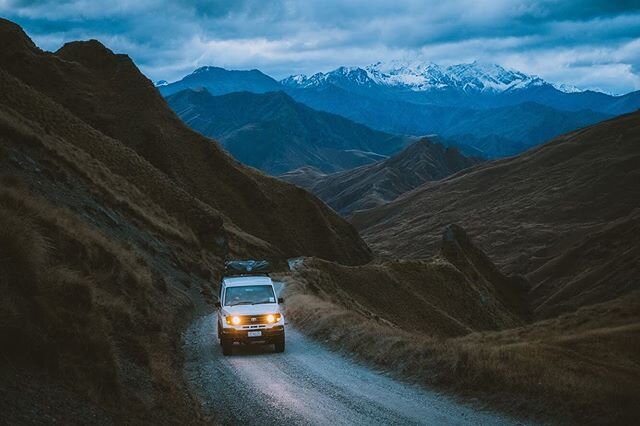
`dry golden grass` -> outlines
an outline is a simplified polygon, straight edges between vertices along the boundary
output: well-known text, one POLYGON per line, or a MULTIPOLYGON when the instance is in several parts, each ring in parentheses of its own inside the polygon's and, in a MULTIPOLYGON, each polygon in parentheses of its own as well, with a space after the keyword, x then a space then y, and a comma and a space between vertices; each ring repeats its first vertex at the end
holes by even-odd
MULTIPOLYGON (((598 305, 594 305, 557 318, 501 331, 476 331, 460 337, 445 336, 437 322, 433 333, 394 326, 386 318, 393 318, 394 307, 390 305, 388 317, 383 314, 373 316, 362 310, 353 309, 353 301, 329 297, 306 278, 303 270, 287 277, 287 314, 289 319, 308 334, 345 353, 354 354, 365 361, 409 380, 485 401, 493 407, 520 417, 532 416, 536 419, 594 424, 630 424, 640 416, 640 324, 637 313, 640 309, 640 294, 634 293, 626 297, 598 305)), ((364 300, 357 296, 355 302, 364 300)), ((455 281, 447 285, 459 285, 455 281)), ((391 294, 395 288, 387 288, 391 294)))
POLYGON ((524 324, 523 310, 515 298, 503 298, 500 284, 504 287, 512 283, 512 278, 501 275, 488 261, 468 258, 476 250, 469 241, 463 241, 447 253, 457 264, 452 263, 444 257, 437 257, 430 261, 409 260, 395 261, 351 267, 312 258, 305 259, 305 267, 298 271, 297 276, 306 283, 306 288, 320 297, 372 318, 384 318, 389 324, 407 331, 415 331, 431 336, 455 336, 464 335, 476 330, 497 330, 524 324))
POLYGON ((6 362, 19 364, 33 362, 40 366, 62 373, 67 381, 82 386, 93 397, 107 396, 117 390, 116 363, 104 318, 95 310, 92 283, 80 274, 50 259, 54 244, 40 232, 35 222, 38 218, 38 213, 31 210, 12 194, 2 190, 0 194, 0 283, 3 296, 0 309, 3 320, 1 324, 2 347, 6 362))
MULTIPOLYGON (((72 145, 65 139, 52 135, 38 124, 10 111, 0 111, 0 128, 5 139, 44 148, 58 159, 63 165, 87 179, 94 191, 111 203, 117 205, 142 221, 145 225, 157 230, 168 238, 177 239, 194 244, 197 240, 192 229, 180 222, 136 186, 111 170, 97 158, 91 156, 80 147, 72 145)), ((72 139, 80 138, 83 131, 95 138, 95 144, 116 144, 104 136, 90 131, 86 125, 66 114, 54 113, 59 109, 52 103, 42 102, 41 107, 47 109, 51 118, 46 120, 53 122, 58 121, 62 123, 71 120, 76 122, 72 132, 65 134, 72 139)), ((158 176, 146 175, 144 179, 158 182, 161 186, 164 182, 166 192, 171 192, 171 184, 158 176)), ((144 161, 131 151, 126 153, 139 163, 135 166, 145 170, 144 161)), ((214 224, 218 219, 214 213, 210 213, 210 220, 214 224)), ((4 75, 11 83, 20 85, 19 81, 4 75)), ((34 96, 31 102, 37 102, 38 98, 34 96)), ((85 137, 82 142, 87 142, 85 137)))
POLYGON ((3 369, 38 368, 108 410, 117 419, 121 414, 131 423, 144 422, 149 413, 159 419, 168 414, 173 418, 190 418, 197 422, 198 410, 186 404, 180 373, 175 367, 177 349, 175 311, 188 308, 190 303, 187 299, 180 301, 167 293, 167 285, 152 270, 138 253, 89 226, 68 210, 56 207, 18 187, 0 189, 0 293, 0 357, 3 361, 3 369), (133 371, 139 377, 147 377, 147 386, 158 387, 152 398, 143 390, 131 385, 129 375, 133 371))

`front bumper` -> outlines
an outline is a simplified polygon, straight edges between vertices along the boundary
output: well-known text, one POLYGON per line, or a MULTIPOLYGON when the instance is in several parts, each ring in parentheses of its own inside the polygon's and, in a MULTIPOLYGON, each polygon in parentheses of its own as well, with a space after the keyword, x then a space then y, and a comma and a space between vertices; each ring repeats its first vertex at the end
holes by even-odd
POLYGON ((221 331, 221 338, 229 341, 249 344, 262 342, 267 343, 275 343, 282 340, 284 337, 284 325, 276 325, 270 328, 254 329, 246 329, 224 328, 221 331), (260 331, 262 335, 254 337, 248 337, 248 332, 260 331))

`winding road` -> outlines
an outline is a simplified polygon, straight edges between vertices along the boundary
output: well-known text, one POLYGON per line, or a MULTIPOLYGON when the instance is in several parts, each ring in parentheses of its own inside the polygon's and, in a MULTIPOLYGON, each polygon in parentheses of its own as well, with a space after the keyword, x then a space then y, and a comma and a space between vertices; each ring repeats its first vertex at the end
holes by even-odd
POLYGON ((372 370, 329 350, 287 325, 287 346, 285 354, 274 354, 272 346, 254 346, 234 349, 234 356, 223 357, 216 335, 215 313, 196 319, 184 333, 185 375, 191 389, 201 401, 206 412, 217 422, 224 424, 263 425, 303 424, 328 425, 356 424, 377 425, 441 424, 470 425, 493 425, 514 424, 513 420, 466 406, 439 394, 411 385, 399 382, 385 375, 372 370))

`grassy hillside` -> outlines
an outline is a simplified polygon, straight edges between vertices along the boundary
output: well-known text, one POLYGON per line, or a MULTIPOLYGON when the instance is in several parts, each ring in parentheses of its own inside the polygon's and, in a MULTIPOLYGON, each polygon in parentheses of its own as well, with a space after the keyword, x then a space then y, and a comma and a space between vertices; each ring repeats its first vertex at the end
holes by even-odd
POLYGON ((129 422, 136 424, 152 421, 162 424, 185 418, 196 424, 204 421, 198 407, 185 390, 180 369, 178 333, 199 304, 211 299, 213 283, 222 261, 220 249, 203 251, 192 232, 179 222, 163 221, 152 209, 140 210, 140 204, 149 201, 121 187, 117 197, 92 179, 104 184, 116 175, 107 175, 105 167, 94 170, 89 165, 81 174, 64 156, 25 127, 9 126, 5 120, 2 126, 0 162, 0 290, 3 296, 0 305, 1 386, 3 419, 14 424, 28 424, 52 418, 63 423, 85 423, 96 417, 103 424, 129 422))
POLYGON ((305 331, 339 349, 358 354, 365 360, 420 383, 438 386, 522 416, 533 415, 537 420, 564 421, 574 424, 631 424, 640 416, 640 309, 638 225, 640 218, 640 113, 634 113, 568 134, 515 158, 481 164, 439 182, 429 182, 385 205, 355 213, 351 218, 385 261, 360 267, 342 267, 319 261, 307 261, 290 279, 291 294, 290 315, 305 331), (447 223, 462 223, 479 247, 465 242, 466 236, 447 223), (498 267, 493 267, 488 258, 498 259, 498 267), (518 275, 505 278, 499 270, 518 275), (455 270, 453 274, 442 274, 443 270, 455 270), (513 321, 498 321, 506 315, 513 321))
POLYGON ((537 313, 542 317, 573 309, 584 303, 602 302, 638 288, 638 264, 634 259, 638 244, 630 237, 637 226, 640 192, 640 113, 634 113, 568 134, 517 157, 478 165, 468 173, 433 183, 428 183, 389 204, 354 214, 353 220, 365 238, 379 253, 389 256, 412 257, 427 257, 437 250, 440 229, 448 223, 457 223, 464 227, 480 246, 508 272, 527 275, 533 287, 531 295, 537 313))
MULTIPOLYGON (((315 198, 292 186, 267 177, 234 161, 214 142, 187 128, 171 110, 149 80, 144 77, 126 55, 116 55, 96 41, 67 43, 55 54, 39 51, 17 25, 2 20, 0 35, 6 47, 0 53, 0 67, 32 90, 55 102, 63 114, 116 141, 107 145, 79 137, 69 138, 74 142, 151 196, 154 202, 170 210, 185 204, 165 196, 166 181, 191 200, 184 208, 197 217, 203 216, 190 205, 197 204, 219 215, 227 231, 241 230, 266 242, 285 256, 293 256, 306 252, 325 258, 357 263, 370 259, 368 250, 352 227, 334 214, 315 198), (134 166, 126 159, 132 151, 151 167, 134 166), (155 170, 142 177, 141 173, 150 168, 155 170), (258 207, 264 214, 253 214, 258 207), (128 154, 115 153, 116 149, 128 154)), ((18 94, 9 98, 8 94, 4 97, 23 114, 49 114, 45 130, 63 136, 76 131, 78 126, 65 126, 66 118, 54 118, 47 105, 44 112, 33 110, 18 94)))
POLYGON ((205 417, 184 386, 179 333, 192 316, 211 307, 225 256, 260 256, 282 261, 285 256, 305 253, 357 263, 369 260, 370 252, 351 226, 307 192, 267 177, 234 161, 212 141, 188 129, 173 113, 153 87, 125 55, 115 55, 96 41, 67 44, 54 54, 39 50, 16 24, 0 20, 0 284, 0 378, 0 413, 9 424, 31 424, 49 420, 64 424, 198 424, 216 421, 205 417))
POLYGON ((308 334, 345 353, 350 354, 404 379, 451 392, 475 404, 479 401, 520 418, 546 422, 576 424, 631 424, 640 414, 640 367, 636 361, 640 352, 640 324, 637 312, 640 307, 640 293, 636 291, 610 301, 584 306, 571 313, 532 323, 526 302, 526 287, 521 279, 501 275, 458 230, 453 240, 444 238, 441 254, 429 260, 390 261, 375 265, 348 267, 309 258, 287 279, 287 317, 308 334))

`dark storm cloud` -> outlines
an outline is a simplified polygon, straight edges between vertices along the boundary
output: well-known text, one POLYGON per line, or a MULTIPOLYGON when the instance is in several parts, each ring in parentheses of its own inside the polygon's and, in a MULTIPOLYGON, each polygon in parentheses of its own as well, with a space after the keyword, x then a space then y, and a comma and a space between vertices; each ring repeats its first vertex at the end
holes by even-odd
POLYGON ((240 68, 255 67, 279 77, 296 72, 310 73, 343 65, 362 65, 379 60, 398 59, 417 59, 445 64, 477 60, 499 63, 542 76, 548 80, 620 92, 640 89, 640 1, 520 0, 453 0, 449 1, 399 0, 303 1, 211 0, 179 1, 145 0, 114 0, 102 3, 90 0, 0 0, 0 14, 19 22, 43 48, 56 49, 65 41, 87 38, 98 38, 115 50, 128 53, 151 78, 175 79, 198 66, 211 64, 240 68))

